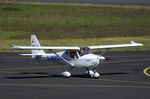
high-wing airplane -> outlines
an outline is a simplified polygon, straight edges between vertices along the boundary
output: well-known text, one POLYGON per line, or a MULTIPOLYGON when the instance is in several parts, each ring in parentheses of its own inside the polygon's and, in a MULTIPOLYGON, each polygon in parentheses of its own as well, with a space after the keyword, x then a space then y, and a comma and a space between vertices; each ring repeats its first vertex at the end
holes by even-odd
POLYGON ((96 71, 96 68, 99 64, 105 60, 105 57, 101 56, 103 55, 103 53, 99 55, 91 53, 91 50, 96 49, 107 49, 123 47, 141 46, 143 46, 143 44, 139 43, 134 43, 136 42, 132 41, 128 44, 121 44, 107 45, 89 46, 76 46, 72 47, 64 46, 41 46, 36 36, 35 35, 31 35, 31 46, 20 46, 12 45, 10 46, 14 49, 18 49, 31 50, 31 54, 21 54, 19 55, 26 56, 32 56, 33 59, 42 60, 64 64, 66 64, 70 66, 69 70, 62 73, 61 74, 62 76, 67 77, 67 78, 71 76, 70 70, 73 68, 85 68, 87 71, 88 76, 92 78, 97 78, 101 75, 96 71), (45 53, 44 50, 48 50, 52 52, 50 53, 45 53), (55 52, 55 50, 64 50, 60 52, 55 52))

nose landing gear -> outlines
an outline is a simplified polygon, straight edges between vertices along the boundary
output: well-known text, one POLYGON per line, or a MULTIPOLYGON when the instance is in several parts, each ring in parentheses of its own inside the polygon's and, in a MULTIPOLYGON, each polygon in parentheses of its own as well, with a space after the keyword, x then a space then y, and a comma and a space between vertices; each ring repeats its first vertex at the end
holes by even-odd
POLYGON ((99 78, 100 74, 97 72, 96 72, 95 68, 94 71, 90 70, 87 68, 86 67, 87 72, 85 73, 87 73, 89 77, 94 78, 99 78))

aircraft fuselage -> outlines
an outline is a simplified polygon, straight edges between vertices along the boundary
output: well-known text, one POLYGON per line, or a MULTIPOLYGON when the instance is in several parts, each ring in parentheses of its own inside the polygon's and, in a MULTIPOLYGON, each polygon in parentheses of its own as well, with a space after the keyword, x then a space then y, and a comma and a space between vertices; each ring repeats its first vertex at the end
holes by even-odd
MULTIPOLYGON (((81 56, 77 58, 71 58, 66 55, 64 51, 62 52, 58 52, 57 54, 62 57, 68 61, 72 64, 73 64, 73 67, 81 68, 88 67, 86 68, 90 67, 94 67, 98 66, 98 65, 102 60, 106 60, 105 59, 103 56, 99 56, 95 54, 92 54, 92 53, 81 56)), ((64 61, 59 57, 52 53, 49 54, 46 54, 42 56, 39 60, 42 60, 56 63, 65 64, 69 64, 64 61)))

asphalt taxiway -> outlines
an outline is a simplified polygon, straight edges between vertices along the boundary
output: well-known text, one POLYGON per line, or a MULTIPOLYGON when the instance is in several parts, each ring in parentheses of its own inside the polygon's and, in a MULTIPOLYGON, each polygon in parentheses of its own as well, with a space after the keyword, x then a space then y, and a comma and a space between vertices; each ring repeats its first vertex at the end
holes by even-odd
POLYGON ((101 75, 99 79, 93 79, 89 78, 84 74, 86 69, 74 69, 71 71, 72 77, 68 79, 62 77, 60 74, 69 68, 65 65, 53 64, 46 62, 37 62, 36 60, 32 60, 28 57, 24 57, 18 56, 18 53, 0 53, 0 99, 57 99, 64 99, 68 98, 73 99, 110 99, 108 98, 115 99, 149 99, 150 95, 150 52, 110 52, 105 55, 109 60, 106 60, 104 64, 98 67, 97 70, 101 75))

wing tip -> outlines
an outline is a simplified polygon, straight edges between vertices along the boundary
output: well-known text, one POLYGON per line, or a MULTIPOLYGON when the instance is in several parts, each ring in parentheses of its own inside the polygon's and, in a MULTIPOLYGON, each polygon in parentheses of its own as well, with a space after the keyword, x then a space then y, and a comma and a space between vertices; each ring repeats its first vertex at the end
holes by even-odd
POLYGON ((130 43, 138 46, 143 46, 143 44, 142 43, 138 43, 134 41, 130 41, 130 43))

